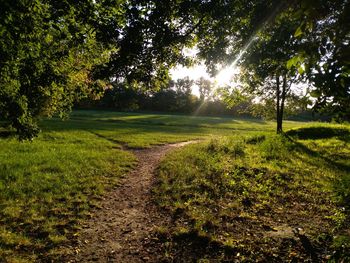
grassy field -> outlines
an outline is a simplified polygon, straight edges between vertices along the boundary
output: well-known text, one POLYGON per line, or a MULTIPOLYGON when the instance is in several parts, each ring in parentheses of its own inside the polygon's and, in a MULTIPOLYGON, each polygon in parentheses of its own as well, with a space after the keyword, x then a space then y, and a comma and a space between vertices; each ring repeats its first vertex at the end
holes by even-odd
MULTIPOLYGON (((270 196, 259 192, 260 187, 272 187, 272 182, 292 165, 285 160, 262 162, 268 157, 258 155, 259 151, 253 147, 264 147, 259 144, 250 144, 246 150, 243 137, 259 133, 267 138, 274 133, 275 123, 257 120, 205 117, 107 112, 99 111, 74 111, 69 120, 63 121, 56 119, 41 121, 42 134, 32 142, 19 142, 13 138, 0 138, 0 261, 11 262, 24 262, 45 261, 55 258, 60 252, 57 248, 75 235, 79 229, 77 222, 89 215, 89 210, 98 203, 99 198, 106 188, 118 185, 118 180, 134 166, 135 160, 131 153, 123 150, 124 146, 135 148, 196 139, 203 139, 211 142, 189 147, 169 158, 161 168, 165 188, 172 185, 164 176, 174 172, 180 179, 185 168, 195 176, 200 170, 192 166, 193 162, 197 162, 197 158, 207 158, 214 168, 203 160, 203 169, 208 167, 208 176, 214 171, 231 174, 238 169, 224 160, 232 157, 230 145, 236 145, 236 136, 239 136, 237 152, 233 157, 240 161, 242 167, 248 167, 252 164, 256 164, 257 169, 271 169, 270 185, 256 185, 256 198, 262 206, 270 196), (179 164, 184 168, 173 172, 175 166, 170 169, 168 163, 179 164), (226 143, 230 149, 228 153, 221 149, 226 143), (251 156, 242 158, 240 151, 244 152, 243 156, 251 156), (191 163, 188 167, 182 162, 191 163), (255 162, 253 156, 258 156, 255 162)), ((334 177, 336 172, 343 176, 344 171, 336 166, 326 166, 326 160, 335 158, 342 169, 348 169, 348 148, 342 152, 334 149, 333 142, 339 147, 347 142, 340 141, 335 137, 320 140, 321 145, 313 140, 294 140, 300 153, 299 164, 295 166, 299 173, 304 173, 305 169, 300 163, 305 161, 310 162, 308 174, 315 174, 315 177, 303 178, 309 186, 316 178, 322 186, 324 181, 314 167, 317 160, 323 160, 326 173, 322 178, 334 177), (302 151, 308 149, 316 156, 309 159, 302 151)), ((337 198, 339 203, 349 197, 345 192, 349 185, 349 178, 343 181, 339 181, 337 198)), ((182 185, 175 185, 174 192, 168 191, 171 195, 167 197, 159 193, 160 204, 170 206, 168 202, 177 196, 178 187, 186 187, 182 185)), ((329 207, 328 215, 341 223, 343 214, 331 203, 329 207)), ((285 129, 305 127, 311 124, 296 122, 285 122, 285 129)), ((193 204, 182 204, 181 200, 174 202, 191 215, 193 204)), ((243 184, 249 186, 251 180, 239 181, 240 174, 237 172, 235 181, 237 185, 243 184)), ((204 196, 197 202, 216 202, 217 200, 204 196)), ((202 178, 196 178, 203 183, 204 190, 206 181, 202 178)), ((189 188, 197 181, 190 181, 189 188)), ((226 179, 221 183, 225 189, 226 179)), ((209 205, 208 216, 212 213, 209 205)), ((201 223, 194 224, 200 229, 201 223)), ((330 190, 324 191, 327 197, 330 190)), ((231 204, 238 205, 240 200, 231 204)), ((267 156, 271 150, 266 150, 267 156)), ((301 181, 295 187, 302 185, 301 181)), ((230 242, 228 237, 225 242, 230 242)))
POLYGON ((178 150, 163 161, 159 169, 159 183, 154 192, 158 204, 168 210, 173 218, 172 224, 161 226, 158 231, 163 244, 167 244, 164 248, 164 257, 171 262, 180 262, 185 258, 189 261, 208 262, 350 262, 350 230, 349 226, 350 190, 350 127, 338 125, 319 125, 290 130, 284 135, 274 135, 263 133, 244 135, 235 135, 217 138, 178 150))

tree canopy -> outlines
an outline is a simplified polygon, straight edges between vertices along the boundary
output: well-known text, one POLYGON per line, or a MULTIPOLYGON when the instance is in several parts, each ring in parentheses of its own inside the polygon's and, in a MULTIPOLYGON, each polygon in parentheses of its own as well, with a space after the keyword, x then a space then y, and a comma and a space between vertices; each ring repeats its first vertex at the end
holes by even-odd
POLYGON ((107 85, 100 80, 122 79, 134 87, 137 83, 148 88, 157 86, 168 79, 168 71, 171 66, 181 61, 182 46, 193 38, 191 26, 196 27, 196 17, 181 2, 167 1, 149 1, 95 0, 69 1, 38 0, 34 1, 20 0, 15 2, 11 1, 3 1, 0 13, 0 34, 1 38, 0 49, 0 114, 2 120, 17 130, 20 138, 31 138, 38 133, 37 119, 42 116, 51 116, 56 113, 63 114, 69 111, 75 101, 89 94, 95 95, 107 85))
POLYGON ((294 36, 305 44, 298 50, 300 54, 291 60, 294 63, 304 64, 306 76, 313 85, 313 89, 311 95, 316 98, 315 109, 322 110, 333 113, 340 119, 349 119, 350 115, 350 110, 348 106, 350 102, 350 32, 349 34, 350 22, 349 16, 350 10, 350 2, 347 0, 323 1, 309 1, 302 4, 300 11, 295 15, 302 21, 297 29, 294 36))
MULTIPOLYGON (((342 117, 349 117, 349 109, 348 104, 350 96, 349 73, 349 20, 347 15, 349 11, 349 1, 320 1, 316 0, 298 1, 217 1, 206 15, 207 22, 206 26, 198 30, 199 39, 198 46, 200 50, 199 55, 203 58, 214 74, 218 65, 235 63, 243 69, 243 78, 248 86, 248 93, 256 92, 261 95, 263 87, 266 95, 266 88, 275 89, 274 96, 277 120, 280 124, 283 114, 283 109, 286 95, 291 92, 290 85, 298 80, 311 85, 311 95, 315 97, 314 108, 331 110, 342 117)), ((277 130, 281 132, 282 126, 278 125, 277 130)))
POLYGON ((1 38, 0 47, 0 117, 17 130, 20 138, 30 138, 39 132, 36 120, 39 116, 51 116, 55 113, 63 114, 69 111, 75 100, 88 92, 93 93, 96 82, 91 79, 90 74, 93 66, 97 63, 103 62, 108 56, 104 54, 104 50, 96 41, 91 26, 83 20, 88 15, 84 12, 89 9, 93 1, 68 2, 46 1, 31 1, 22 0, 18 1, 3 1, 0 13, 0 34, 1 38))

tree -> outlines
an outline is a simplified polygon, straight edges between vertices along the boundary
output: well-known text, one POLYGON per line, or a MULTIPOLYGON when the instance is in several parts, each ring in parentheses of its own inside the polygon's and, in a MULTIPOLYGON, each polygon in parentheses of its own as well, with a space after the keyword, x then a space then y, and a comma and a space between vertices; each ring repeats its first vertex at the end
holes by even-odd
POLYGON ((94 85, 100 83, 91 79, 90 73, 94 64, 101 62, 108 56, 104 56, 104 49, 97 43, 89 25, 82 20, 93 13, 94 1, 81 1, 77 2, 59 1, 34 1, 20 0, 18 1, 3 1, 0 12, 0 97, 0 116, 8 124, 15 128, 21 139, 31 138, 38 133, 37 119, 41 116, 51 116, 55 113, 65 114, 71 107, 74 101, 88 92, 94 94, 94 85))
POLYGON ((42 0, 30 1, 26 0, 12 1, 2 1, 0 13, 0 34, 1 38, 0 49, 0 110, 1 118, 14 128, 22 139, 31 138, 38 133, 37 119, 43 116, 51 116, 56 113, 63 114, 69 111, 75 101, 106 86, 102 80, 107 82, 119 80, 132 87, 143 85, 146 89, 158 88, 169 80, 168 69, 177 62, 186 63, 181 52, 184 45, 190 45, 194 37, 192 31, 200 24, 196 10, 186 8, 188 1, 152 1, 98 0, 66 1, 42 0))
POLYGON ((174 89, 176 93, 176 110, 180 112, 189 113, 193 112, 193 111, 197 105, 197 101, 198 101, 197 97, 192 94, 192 86, 194 85, 194 81, 186 77, 182 79, 179 79, 175 82, 170 84, 170 88, 174 89))
POLYGON ((199 88, 200 97, 200 101, 203 103, 204 101, 209 99, 212 94, 213 90, 213 83, 208 79, 203 78, 205 77, 201 77, 196 83, 199 88))
MULTIPOLYGON (((99 39, 105 43, 114 47, 115 51, 111 53, 111 59, 106 63, 97 67, 94 74, 95 78, 119 78, 124 82, 131 86, 142 86, 146 89, 158 89, 162 86, 166 86, 169 80, 169 69, 178 63, 187 64, 191 62, 183 57, 182 51, 183 47, 188 45, 192 45, 194 38, 193 32, 201 23, 198 8, 193 8, 193 6, 200 6, 200 2, 196 4, 192 1, 185 0, 175 1, 168 0, 164 1, 150 0, 133 0, 124 2, 123 11, 124 26, 117 30, 115 25, 119 23, 120 16, 111 16, 110 20, 106 23, 102 22, 98 32, 99 39)), ((112 1, 115 5, 116 1, 112 1)), ((111 7, 113 10, 113 3, 111 7)))
POLYGON ((170 82, 169 84, 170 87, 174 87, 177 91, 178 93, 187 94, 191 94, 192 90, 192 86, 194 85, 194 81, 190 79, 188 78, 190 77, 184 77, 186 78, 178 79, 174 82, 170 82))
POLYGON ((256 94, 260 100, 267 102, 275 101, 275 107, 277 127, 277 133, 281 133, 283 130, 282 124, 285 110, 286 102, 292 95, 295 98, 297 94, 295 89, 291 87, 302 80, 301 76, 296 67, 291 67, 286 64, 295 53, 298 47, 301 43, 293 37, 295 27, 298 22, 292 19, 290 13, 286 11, 280 17, 276 18, 274 22, 265 29, 264 32, 260 32, 247 51, 241 63, 243 70, 242 78, 246 85, 245 90, 252 94, 256 94))
POLYGON ((349 100, 349 66, 348 61, 349 40, 347 15, 349 10, 349 1, 323 1, 319 0, 293 1, 278 1, 274 0, 266 1, 238 1, 209 1, 205 3, 211 6, 205 14, 205 23, 197 32, 199 41, 197 45, 200 50, 199 54, 205 61, 214 75, 220 65, 233 63, 242 67, 246 83, 250 84, 249 91, 258 95, 265 94, 274 95, 268 91, 274 90, 276 108, 277 132, 282 132, 282 121, 286 99, 292 90, 291 86, 294 81, 309 81, 314 87, 312 94, 318 98, 314 108, 324 108, 328 105, 337 112, 349 112, 347 105, 349 100))
POLYGON ((245 85, 244 92, 254 95, 266 100, 274 99, 276 106, 277 133, 282 132, 282 125, 285 103, 288 96, 292 94, 292 84, 296 82, 300 75, 295 67, 287 67, 287 62, 296 54, 295 51, 300 42, 292 38, 298 24, 297 20, 292 18, 292 13, 284 3, 276 5, 277 1, 253 1, 245 3, 238 1, 231 1, 227 8, 231 8, 232 13, 223 17, 223 24, 219 29, 218 24, 219 20, 213 16, 214 21, 210 30, 202 31, 198 33, 205 35, 198 39, 205 39, 206 43, 200 43, 199 46, 202 50, 200 54, 210 63, 211 58, 214 54, 221 59, 221 63, 228 61, 230 56, 232 57, 236 56, 236 64, 242 68, 242 76, 241 80, 245 85), (206 31, 210 32, 210 37, 204 38, 207 35, 206 31))
MULTIPOLYGON (((349 60, 349 47, 350 43, 348 29, 350 25, 349 13, 350 5, 348 0, 325 1, 321 0, 289 1, 242 1, 217 1, 216 5, 212 4, 211 11, 207 13, 207 28, 198 29, 200 54, 215 74, 217 64, 231 63, 235 60, 243 67, 254 47, 268 36, 274 35, 274 40, 290 42, 283 46, 285 56, 290 56, 283 66, 286 73, 298 70, 299 75, 313 87, 311 94, 317 99, 313 109, 320 110, 325 109, 334 113, 343 118, 349 118, 350 89, 349 78, 350 73, 349 60), (282 20, 289 26, 289 37, 285 34, 278 35, 274 34, 274 30, 278 30, 282 20), (220 8, 223 12, 219 13, 220 8)), ((283 103, 283 86, 285 82, 282 78, 277 81, 276 76, 267 81, 275 81, 274 85, 282 86, 278 102, 283 103)), ((273 41, 266 39, 273 52, 274 47, 276 51, 271 53, 271 59, 275 59, 274 53, 278 54, 278 48, 273 41)), ((276 111, 283 112, 280 107, 276 107, 276 111)), ((256 68, 260 67, 257 63, 256 68)))
POLYGON ((142 105, 146 98, 146 94, 143 93, 142 90, 133 89, 119 83, 114 83, 112 89, 107 89, 104 95, 101 100, 101 104, 104 106, 111 107, 120 110, 137 110, 143 106, 142 105))
POLYGON ((347 0, 312 0, 307 0, 299 4, 299 11, 295 12, 294 16, 301 21, 295 32, 295 37, 305 44, 299 47, 297 55, 291 59, 290 64, 304 66, 306 76, 313 88, 311 95, 316 98, 314 105, 315 110, 325 111, 334 115, 339 119, 350 119, 350 108, 349 110, 350 97, 350 37, 349 33, 350 21, 348 17, 350 12, 350 2, 347 0))
MULTIPOLYGON (((303 1, 257 0, 252 1, 234 0, 203 1, 183 0, 174 1, 168 0, 88 0, 72 1, 37 0, 35 1, 23 0, 14 1, 4 0, 0 12, 0 110, 1 118, 15 128, 22 138, 30 138, 38 132, 37 119, 42 116, 51 116, 56 113, 63 114, 69 110, 74 101, 89 94, 96 97, 96 92, 106 85, 104 82, 118 81, 125 83, 130 87, 142 87, 147 90, 159 88, 166 85, 169 80, 169 69, 177 63, 188 65, 192 62, 183 56, 182 51, 183 47, 197 44, 200 58, 204 59, 213 75, 220 64, 230 63, 234 60, 240 61, 240 65, 252 68, 254 55, 251 51, 256 47, 266 48, 270 47, 269 57, 279 63, 272 63, 274 68, 266 67, 263 73, 256 64, 254 72, 260 81, 274 82, 279 123, 283 114, 284 95, 288 94, 289 81, 296 75, 296 69, 314 85, 313 95, 317 96, 316 108, 330 106, 338 112, 343 111, 348 112, 349 93, 349 35, 347 30, 349 23, 347 17, 349 6, 349 0, 307 0, 303 1), (275 49, 277 43, 284 44, 283 51, 275 49), (284 58, 274 57, 277 53, 285 54, 284 58), (285 30, 281 21, 285 21, 288 26, 285 30), (287 30, 292 39, 285 39, 287 30)), ((268 65, 268 57, 261 56, 255 61, 264 61, 264 65, 268 65)), ((282 126, 278 125, 279 132, 282 126)))

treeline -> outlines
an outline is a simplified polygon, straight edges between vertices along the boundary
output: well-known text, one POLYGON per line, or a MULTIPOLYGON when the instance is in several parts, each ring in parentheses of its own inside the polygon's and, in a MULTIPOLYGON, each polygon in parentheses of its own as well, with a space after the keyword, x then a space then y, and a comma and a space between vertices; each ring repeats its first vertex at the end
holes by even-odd
MULTIPOLYGON (((87 98, 74 105, 79 109, 106 109, 122 111, 151 111, 172 113, 205 115, 214 116, 223 115, 235 117, 247 117, 271 120, 275 119, 275 106, 273 102, 268 100, 254 101, 254 98, 249 96, 241 97, 233 103, 229 103, 222 89, 217 89, 210 80, 202 78, 196 81, 191 80, 187 77, 176 81, 170 81, 166 86, 159 90, 147 90, 140 88, 130 88, 124 83, 116 83, 105 89, 103 93, 97 98, 87 98), (192 92, 194 85, 199 92, 195 96, 192 92)), ((300 99, 286 104, 285 115, 285 119, 306 120, 331 120, 329 116, 317 114, 307 108, 308 102, 300 99)), ((230 94, 229 98, 238 96, 230 94)))
POLYGON ((218 115, 245 116, 253 117, 250 112, 251 104, 249 101, 241 101, 232 107, 228 107, 227 103, 220 96, 215 90, 213 84, 209 80, 202 78, 197 81, 190 80, 189 77, 175 81, 170 81, 167 86, 159 90, 148 90, 131 88, 122 83, 114 84, 110 87, 106 89, 100 99, 95 99, 87 98, 76 105, 77 108, 92 108, 113 109, 123 111, 152 111, 189 114, 208 115, 218 115), (198 96, 192 93, 192 86, 197 86, 199 92, 198 96))

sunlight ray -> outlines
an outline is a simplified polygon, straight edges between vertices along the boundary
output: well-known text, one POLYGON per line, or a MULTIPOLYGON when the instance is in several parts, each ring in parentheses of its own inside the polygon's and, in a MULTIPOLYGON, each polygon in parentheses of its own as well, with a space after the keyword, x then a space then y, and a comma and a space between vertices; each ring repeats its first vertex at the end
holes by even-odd
MULTIPOLYGON (((215 77, 215 81, 213 87, 213 88, 210 92, 209 97, 212 97, 217 91, 220 86, 223 86, 232 84, 231 78, 232 80, 233 75, 239 74, 239 69, 237 66, 238 63, 246 52, 250 47, 255 40, 256 39, 256 35, 254 35, 243 47, 235 59, 230 65, 231 66, 222 69, 215 77)), ((206 100, 204 100, 195 111, 192 116, 197 116, 206 104, 206 100)))

